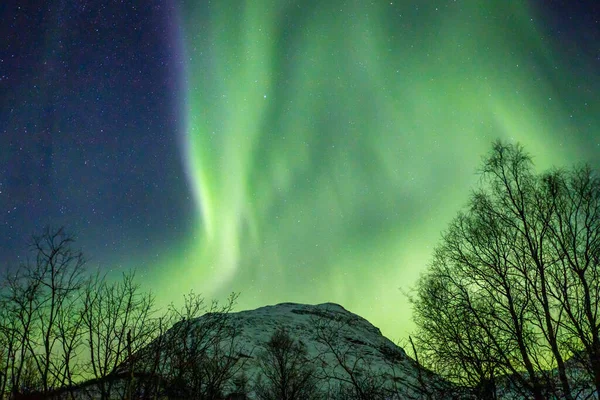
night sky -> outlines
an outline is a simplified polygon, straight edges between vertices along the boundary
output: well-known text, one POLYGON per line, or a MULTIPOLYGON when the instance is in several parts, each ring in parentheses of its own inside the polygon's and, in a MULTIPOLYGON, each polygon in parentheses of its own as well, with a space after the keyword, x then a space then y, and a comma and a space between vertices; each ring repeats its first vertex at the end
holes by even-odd
POLYGON ((428 262, 443 229, 464 203, 477 181, 476 168, 496 138, 525 145, 540 169, 586 162, 600 169, 600 7, 597 1, 355 0, 71 1, 1 1, 0 10, 0 269, 5 270, 25 260, 27 238, 47 225, 62 226, 74 233, 90 264, 115 276, 134 267, 143 286, 155 292, 160 305, 179 299, 191 289, 217 299, 232 291, 241 292, 237 310, 288 301, 309 303, 336 302, 370 320, 392 339, 403 338, 411 328, 410 307, 400 289, 408 290, 428 262))

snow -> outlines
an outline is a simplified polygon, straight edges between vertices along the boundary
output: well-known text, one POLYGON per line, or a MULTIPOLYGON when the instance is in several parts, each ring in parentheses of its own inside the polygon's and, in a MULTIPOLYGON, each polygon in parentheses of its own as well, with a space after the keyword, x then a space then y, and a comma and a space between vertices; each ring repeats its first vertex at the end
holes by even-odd
MULTIPOLYGON (((290 303, 283 303, 241 312, 229 313, 230 323, 239 328, 238 344, 239 354, 247 359, 242 371, 253 383, 261 373, 256 359, 277 328, 284 328, 292 337, 305 345, 307 352, 307 362, 312 363, 320 375, 329 377, 327 385, 335 384, 348 377, 333 353, 325 344, 318 340, 319 326, 329 326, 329 332, 336 332, 331 338, 334 350, 344 357, 345 363, 353 368, 361 376, 368 374, 385 380, 388 387, 396 385, 403 398, 419 398, 418 370, 415 362, 407 356, 404 350, 382 335, 379 329, 363 318, 348 311, 338 304, 328 303, 313 305, 290 303)), ((202 325, 204 316, 197 319, 198 326, 202 325)))

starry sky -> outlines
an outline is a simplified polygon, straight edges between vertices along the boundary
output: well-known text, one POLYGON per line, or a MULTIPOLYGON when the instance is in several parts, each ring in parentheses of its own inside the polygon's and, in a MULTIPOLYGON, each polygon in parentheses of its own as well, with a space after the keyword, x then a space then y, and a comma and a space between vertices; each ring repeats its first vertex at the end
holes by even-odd
POLYGON ((97 1, 75 0, 29 1, 7 0, 0 5, 0 205, 0 269, 7 270, 25 259, 27 237, 47 225, 64 226, 76 236, 91 265, 115 276, 134 267, 142 284, 156 294, 159 305, 178 300, 190 289, 218 299, 232 291, 241 292, 237 310, 282 302, 336 302, 370 320, 392 339, 404 338, 411 329, 410 308, 404 294, 427 265, 442 230, 468 199, 469 190, 477 184, 476 168, 495 138, 524 144, 540 169, 586 162, 600 169, 600 13, 597 1, 521 0, 495 1, 467 0, 341 0, 97 1))

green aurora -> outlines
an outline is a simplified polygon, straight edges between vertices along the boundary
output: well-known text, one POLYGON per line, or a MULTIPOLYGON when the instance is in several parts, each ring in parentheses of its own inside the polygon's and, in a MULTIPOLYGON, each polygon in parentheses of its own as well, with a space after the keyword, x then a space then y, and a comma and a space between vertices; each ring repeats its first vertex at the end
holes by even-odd
POLYGON ((405 337, 412 327, 409 304, 401 289, 408 290, 428 262, 442 230, 466 201, 470 188, 477 183, 476 166, 495 138, 521 142, 534 156, 539 168, 592 160, 598 144, 593 132, 598 126, 597 103, 593 103, 599 84, 589 81, 590 65, 570 63, 559 44, 553 44, 536 10, 527 1, 355 1, 219 0, 208 6, 191 0, 181 8, 181 35, 185 57, 185 115, 182 154, 197 211, 194 231, 178 246, 164 253, 147 278, 161 303, 176 300, 189 289, 220 299, 232 290, 241 292, 238 310, 282 302, 336 302, 370 320, 392 339, 405 337))

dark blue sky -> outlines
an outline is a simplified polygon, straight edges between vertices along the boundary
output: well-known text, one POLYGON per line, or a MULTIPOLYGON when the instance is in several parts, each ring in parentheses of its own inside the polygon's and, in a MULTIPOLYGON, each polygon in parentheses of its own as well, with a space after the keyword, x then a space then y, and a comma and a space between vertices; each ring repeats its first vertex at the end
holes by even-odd
POLYGON ((147 252, 155 245, 176 240, 186 229, 190 205, 178 150, 179 108, 178 80, 181 63, 173 46, 173 6, 164 1, 37 1, 25 2, 11 0, 0 5, 0 47, 0 220, 0 260, 10 261, 23 252, 23 244, 29 235, 47 225, 64 225, 78 236, 81 244, 93 258, 128 253, 147 252))

